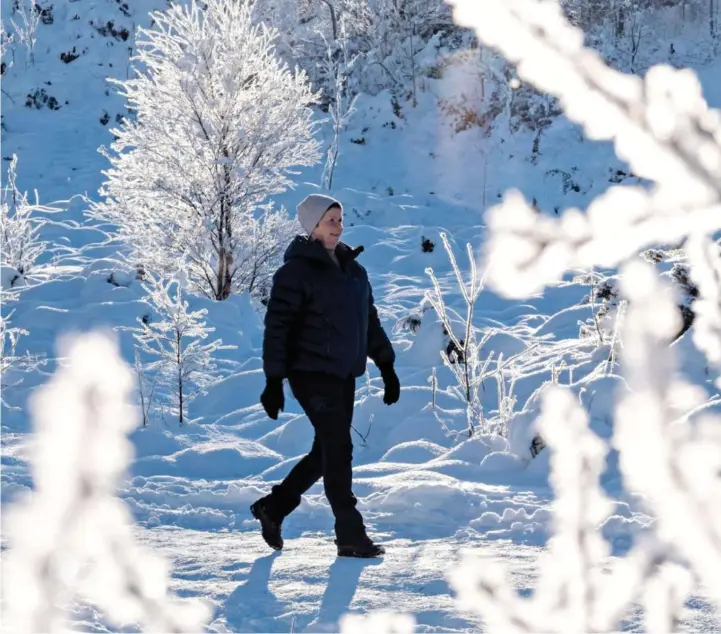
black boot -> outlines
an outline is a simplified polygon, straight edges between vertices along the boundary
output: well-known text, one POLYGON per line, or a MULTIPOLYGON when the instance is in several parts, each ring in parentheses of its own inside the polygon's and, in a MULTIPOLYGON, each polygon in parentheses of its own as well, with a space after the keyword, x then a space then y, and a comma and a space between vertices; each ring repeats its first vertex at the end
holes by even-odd
POLYGON ((335 540, 337 548, 337 553, 339 557, 374 558, 381 557, 386 553, 385 548, 381 545, 373 543, 370 538, 366 537, 356 542, 349 544, 339 544, 338 540, 335 540))
POLYGON ((262 499, 253 504, 250 508, 252 515, 261 522, 262 537, 269 546, 275 550, 282 550, 284 543, 281 533, 281 522, 274 521, 268 514, 262 499))

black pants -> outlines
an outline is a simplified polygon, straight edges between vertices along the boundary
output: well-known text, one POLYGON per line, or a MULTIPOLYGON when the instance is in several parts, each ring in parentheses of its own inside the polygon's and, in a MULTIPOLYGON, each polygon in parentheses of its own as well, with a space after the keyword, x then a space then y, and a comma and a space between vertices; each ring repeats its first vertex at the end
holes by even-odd
POLYGON ((366 533, 361 514, 356 508, 357 500, 352 491, 352 465, 353 449, 351 433, 355 391, 355 378, 351 376, 344 379, 329 374, 304 372, 288 377, 293 394, 304 410, 315 430, 313 445, 309 453, 298 462, 281 484, 274 486, 270 495, 263 500, 271 516, 277 521, 281 521, 299 505, 303 494, 322 477, 326 495, 335 517, 335 532, 339 543, 352 544, 365 537, 366 533))

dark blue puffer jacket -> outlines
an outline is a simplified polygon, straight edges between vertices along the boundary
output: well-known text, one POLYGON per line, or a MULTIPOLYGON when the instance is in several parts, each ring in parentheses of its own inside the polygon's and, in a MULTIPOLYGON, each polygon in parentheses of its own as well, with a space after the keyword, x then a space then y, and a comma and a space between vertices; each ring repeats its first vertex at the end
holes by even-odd
POLYGON ((378 365, 391 364, 396 360, 393 348, 380 323, 366 269, 355 260, 363 248, 353 249, 341 242, 336 249, 336 255, 340 263, 340 268, 333 262, 321 243, 299 235, 291 243, 284 256, 285 262, 275 274, 266 313, 263 346, 263 366, 266 376, 284 378, 294 371, 324 372, 342 377, 363 375, 368 356, 378 365))

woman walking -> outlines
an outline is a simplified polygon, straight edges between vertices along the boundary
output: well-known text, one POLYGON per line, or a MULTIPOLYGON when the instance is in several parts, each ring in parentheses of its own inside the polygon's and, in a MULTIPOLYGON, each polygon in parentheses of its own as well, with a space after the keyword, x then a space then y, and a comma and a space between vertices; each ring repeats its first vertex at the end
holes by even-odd
POLYGON ((263 347, 263 363, 266 385, 260 400, 268 416, 275 420, 284 406, 283 379, 288 379, 293 394, 309 418, 315 433, 311 450, 270 493, 250 506, 253 516, 261 522, 263 539, 275 550, 283 548, 281 526, 283 519, 299 505, 303 494, 322 477, 326 495, 335 517, 336 544, 339 556, 378 557, 385 553, 383 546, 374 544, 368 536, 352 490, 352 443, 351 432, 356 378, 364 374, 368 356, 377 365, 384 381, 384 402, 389 405, 399 401, 400 385, 394 369, 395 354, 378 316, 366 270, 356 260, 364 247, 353 249, 339 240, 343 231, 342 206, 336 199, 313 193, 297 206, 299 222, 307 234, 296 236, 286 251, 283 264, 274 277, 266 314, 263 347))

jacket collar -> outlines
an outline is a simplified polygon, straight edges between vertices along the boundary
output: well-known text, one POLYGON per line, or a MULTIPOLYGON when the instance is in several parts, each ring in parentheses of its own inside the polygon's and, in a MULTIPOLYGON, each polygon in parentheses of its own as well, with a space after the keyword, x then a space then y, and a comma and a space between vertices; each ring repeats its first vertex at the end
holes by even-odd
MULTIPOLYGON (((297 235, 288 247, 284 255, 284 261, 296 258, 303 258, 324 263, 322 264, 334 265, 326 250, 320 242, 312 239, 305 235, 297 235)), ((342 265, 355 260, 365 249, 362 245, 354 248, 343 242, 339 242, 335 252, 342 265)))

